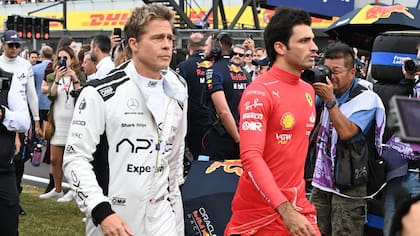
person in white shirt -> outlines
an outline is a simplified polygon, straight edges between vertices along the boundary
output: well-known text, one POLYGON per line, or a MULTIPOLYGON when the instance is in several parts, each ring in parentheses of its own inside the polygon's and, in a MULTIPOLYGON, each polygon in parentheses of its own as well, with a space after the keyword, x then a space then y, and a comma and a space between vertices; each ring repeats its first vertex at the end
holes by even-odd
POLYGON ((95 35, 91 42, 91 54, 97 58, 96 72, 95 75, 95 79, 103 79, 109 72, 115 68, 115 66, 113 62, 109 53, 111 49, 111 42, 109 37, 105 35, 95 35))

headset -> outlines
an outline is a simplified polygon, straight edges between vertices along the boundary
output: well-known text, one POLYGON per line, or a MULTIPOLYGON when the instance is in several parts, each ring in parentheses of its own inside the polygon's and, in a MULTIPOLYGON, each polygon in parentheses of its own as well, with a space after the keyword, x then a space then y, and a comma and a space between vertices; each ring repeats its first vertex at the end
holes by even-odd
POLYGON ((226 32, 219 32, 218 34, 214 34, 212 37, 213 41, 212 43, 212 47, 210 51, 211 56, 216 59, 221 57, 222 55, 222 46, 221 41, 225 36, 229 36, 230 35, 226 32))

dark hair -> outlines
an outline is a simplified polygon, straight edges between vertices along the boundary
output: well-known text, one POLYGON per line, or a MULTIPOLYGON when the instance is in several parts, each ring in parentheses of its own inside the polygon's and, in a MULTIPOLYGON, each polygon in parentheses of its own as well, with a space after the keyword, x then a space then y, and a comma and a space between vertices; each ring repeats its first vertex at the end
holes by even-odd
POLYGON ((221 32, 215 33, 212 36, 212 44, 211 53, 215 58, 219 58, 225 53, 230 52, 233 43, 231 42, 233 41, 229 33, 223 31, 219 31, 221 32))
POLYGON ((34 50, 30 51, 29 55, 34 53, 38 55, 39 55, 39 52, 37 50, 34 50))
POLYGON ((106 35, 101 35, 101 34, 93 37, 92 41, 93 43, 93 47, 96 46, 98 46, 101 52, 105 53, 109 53, 111 49, 111 42, 110 38, 106 35))
POLYGON ((325 59, 339 59, 344 58, 345 60, 345 64, 348 69, 353 68, 355 63, 355 54, 353 48, 352 48, 348 45, 342 42, 338 41, 337 41, 330 44, 325 48, 323 56, 322 61, 325 61, 325 59))
POLYGON ((67 37, 63 37, 62 39, 61 37, 57 44, 57 49, 63 48, 65 46, 71 46, 69 45, 73 42, 75 42, 75 40, 71 38, 67 37))
POLYGON ((298 9, 283 7, 278 7, 264 31, 264 38, 268 56, 271 62, 274 62, 276 58, 276 52, 274 49, 274 43, 280 41, 288 47, 289 40, 293 32, 293 27, 297 25, 302 25, 302 24, 310 26, 311 24, 311 19, 310 14, 305 11, 298 9))
POLYGON ((58 59, 59 52, 63 51, 67 52, 72 60, 71 69, 75 71, 76 75, 80 72, 80 65, 78 59, 75 54, 74 50, 68 46, 64 46, 64 47, 58 49, 56 53, 56 56, 54 64, 54 67, 55 69, 59 62, 58 59))

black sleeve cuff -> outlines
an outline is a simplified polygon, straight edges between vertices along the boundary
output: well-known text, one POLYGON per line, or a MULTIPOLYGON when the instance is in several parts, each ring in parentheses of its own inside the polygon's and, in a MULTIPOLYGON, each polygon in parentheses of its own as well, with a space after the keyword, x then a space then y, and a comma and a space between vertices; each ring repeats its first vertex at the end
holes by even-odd
POLYGON ((414 88, 415 84, 416 79, 415 81, 415 79, 408 79, 404 78, 400 80, 400 84, 402 85, 409 86, 409 87, 414 88))
POLYGON ((106 217, 114 213, 115 213, 112 209, 110 204, 107 202, 103 202, 99 204, 92 210, 92 214, 93 222, 95 225, 96 226, 102 222, 106 217))

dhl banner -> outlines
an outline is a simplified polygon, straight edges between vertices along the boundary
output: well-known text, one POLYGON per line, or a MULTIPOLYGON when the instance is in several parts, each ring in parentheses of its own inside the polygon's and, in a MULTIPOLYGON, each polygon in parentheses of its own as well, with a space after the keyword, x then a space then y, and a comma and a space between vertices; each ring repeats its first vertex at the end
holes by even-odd
MULTIPOLYGON (((126 19, 130 16, 131 9, 127 9, 123 10, 111 10, 89 11, 83 11, 67 12, 67 30, 111 30, 115 27, 123 27, 126 19)), ((248 28, 253 28, 254 26, 252 11, 250 7, 248 7, 239 20, 237 24, 242 25, 248 28)), ((209 9, 208 8, 194 9, 195 8, 189 10, 187 14, 190 18, 192 22, 197 23, 204 17, 209 9)), ((273 10, 261 9, 259 15, 259 19, 261 27, 265 27, 269 21, 274 12, 273 10)), ((325 28, 332 24, 337 19, 328 20, 317 18, 312 18, 312 28, 325 28)), ((228 26, 233 20, 240 8, 240 6, 233 6, 229 7, 225 7, 225 10, 228 26)), ((31 16, 34 16, 62 19, 62 12, 58 12, 56 13, 38 13, 31 16)), ((50 30, 63 30, 61 23, 55 22, 50 22, 50 30)), ((0 23, 0 27, 4 29, 4 23, 7 19, 7 15, 0 15, 0 19, 4 19, 0 23)), ((213 18, 212 14, 208 17, 208 21, 211 25, 213 18)), ((219 23, 221 21, 221 17, 219 13, 219 23)), ((223 25, 220 24, 219 29, 223 25)))

